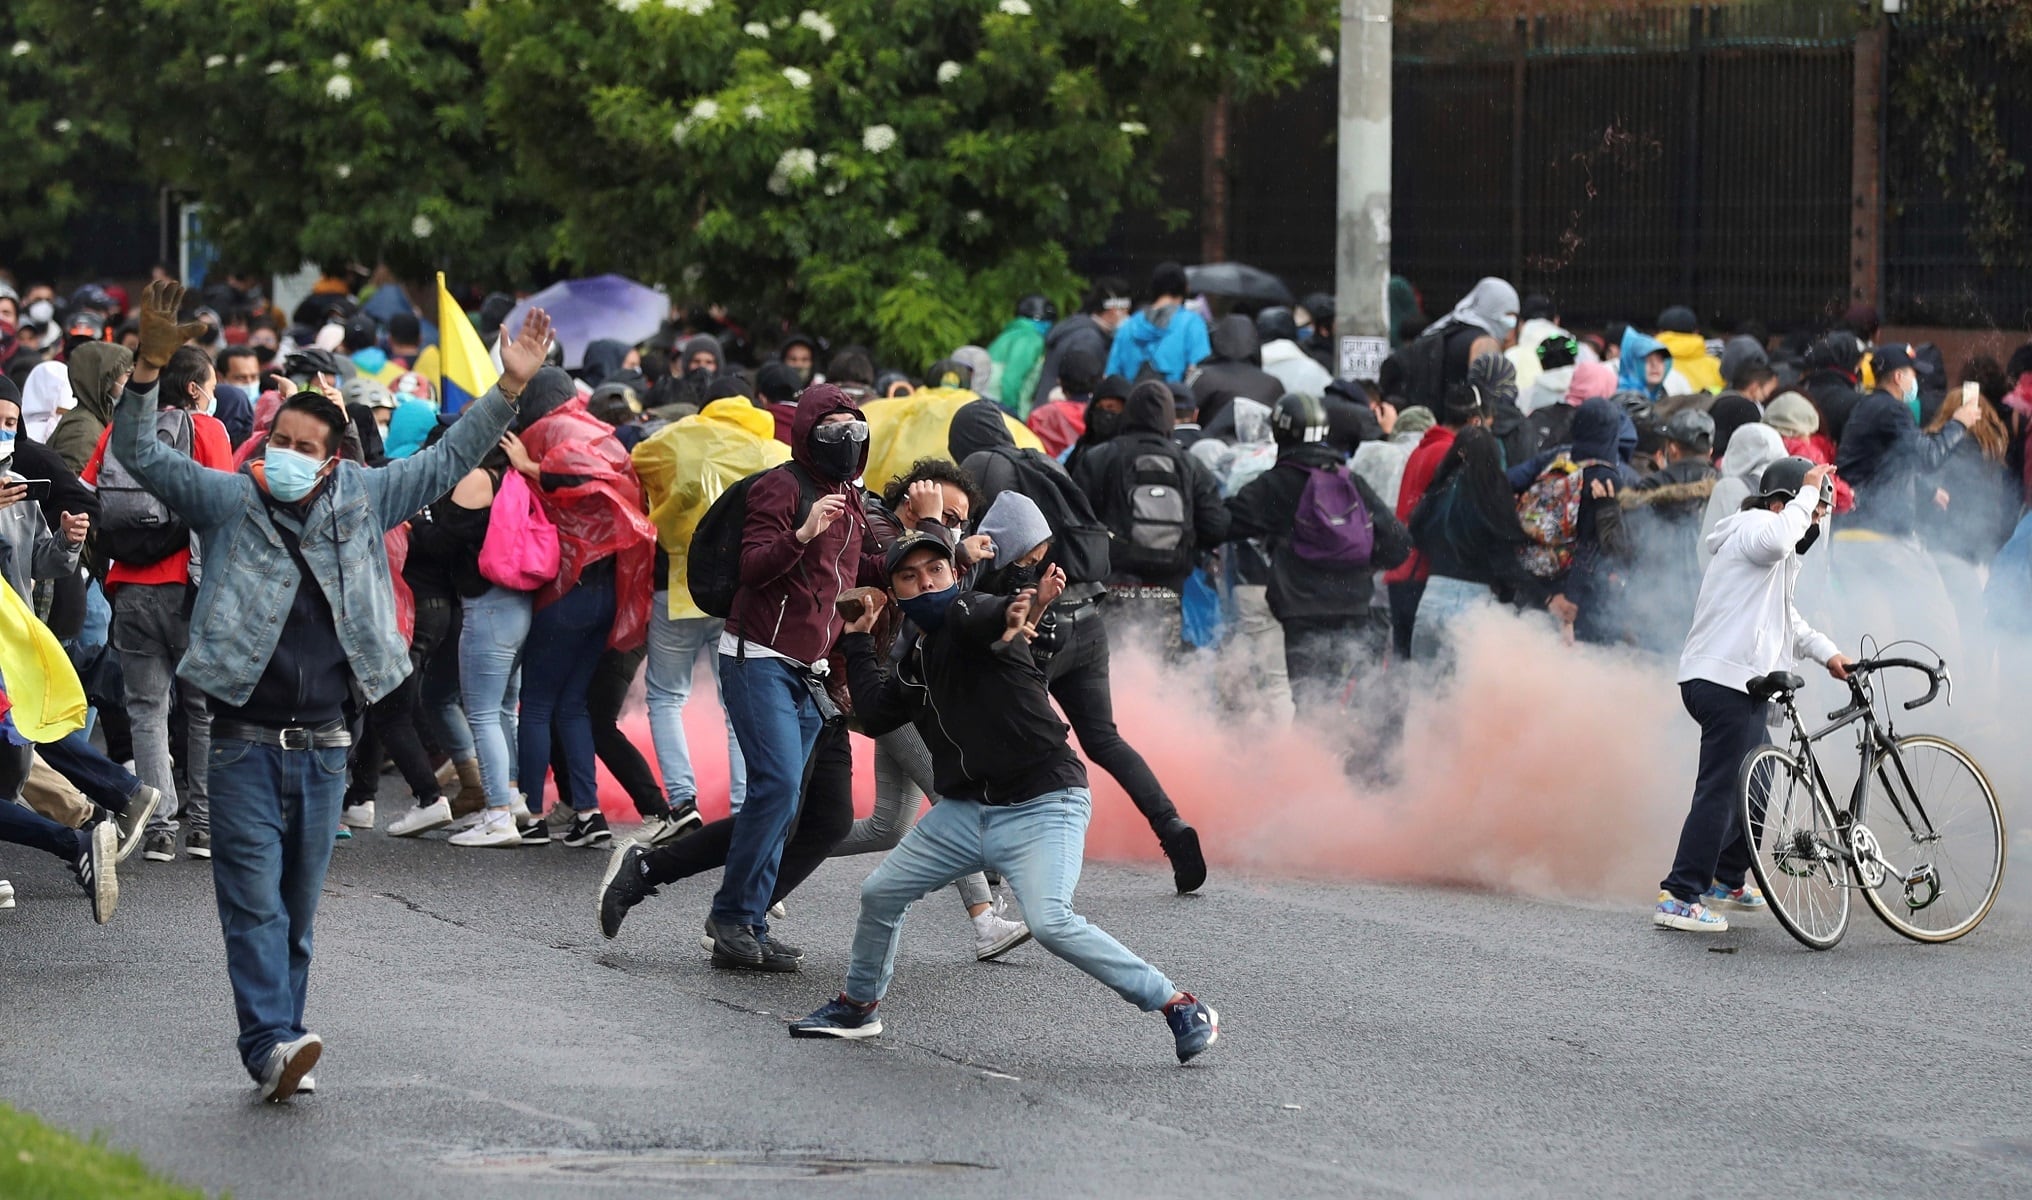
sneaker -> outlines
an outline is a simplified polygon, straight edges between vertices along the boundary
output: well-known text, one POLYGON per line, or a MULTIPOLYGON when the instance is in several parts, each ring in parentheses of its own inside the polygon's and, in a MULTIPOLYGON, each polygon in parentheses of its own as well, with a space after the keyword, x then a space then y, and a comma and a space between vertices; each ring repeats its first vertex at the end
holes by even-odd
POLYGON ((542 818, 554 829, 563 829, 569 827, 576 818, 576 810, 561 802, 542 818))
POLYGON ((604 937, 610 939, 616 937, 628 910, 649 896, 659 894, 659 889, 649 884, 643 875, 642 862, 649 852, 647 845, 630 840, 621 843, 615 848, 601 880, 597 898, 598 924, 604 937))
POLYGON ((1203 886, 1207 877, 1207 869, 1196 830, 1181 822, 1172 832, 1160 838, 1163 851, 1173 866, 1175 888, 1179 895, 1190 894, 1203 886))
POLYGON ((78 847, 72 866, 73 874, 91 902, 94 921, 101 925, 108 923, 117 908, 119 889, 115 868, 117 857, 117 835, 114 823, 102 821, 77 831, 78 847))
POLYGON ((12 883, 0 878, 0 909, 10 909, 16 906, 15 892, 12 883))
POLYGON ((566 846, 577 848, 611 842, 611 835, 604 814, 596 809, 573 818, 562 840, 566 846))
POLYGON ((117 816, 118 853, 115 861, 124 862, 142 842, 148 822, 160 805, 161 792, 143 783, 129 800, 126 811, 117 816))
POLYGON ((712 965, 719 968, 774 973, 794 972, 800 970, 802 953, 794 947, 774 941, 755 926, 718 927, 709 917, 706 923, 706 942, 710 943, 712 965))
POLYGON ((212 858, 211 842, 208 830, 200 829, 193 829, 186 835, 185 852, 190 858, 208 860, 212 858))
POLYGON ((1653 917, 1654 925, 1663 928, 1694 932, 1711 933, 1725 932, 1728 928, 1727 920, 1700 902, 1690 903, 1679 900, 1668 892, 1661 890, 1653 917))
POLYGON ((994 961, 1031 939, 1032 935, 1026 924, 1020 921, 1010 921, 1001 916, 992 907, 971 919, 974 929, 977 961, 994 961))
POLYGON ((143 856, 146 861, 163 862, 174 861, 177 856, 175 838, 173 834, 165 830, 159 830, 145 835, 143 843, 143 856))
MULTIPOLYGON (((787 958, 801 961, 804 955, 801 949, 781 940, 772 933, 765 936, 765 942, 771 953, 787 958)), ((710 954, 715 948, 716 942, 716 925, 709 916, 704 925, 704 933, 700 940, 702 948, 710 954)))
POLYGON ((299 1081, 296 1088, 296 1095, 312 1095, 315 1091, 315 1081, 313 1075, 305 1074, 299 1081))
POLYGON ((878 1036, 882 1031, 882 1024, 876 1013, 876 1003, 862 1005, 852 1001, 842 994, 805 1017, 789 1024, 791 1038, 820 1038, 825 1037, 855 1040, 878 1036))
POLYGON ((286 1100, 300 1090, 303 1078, 316 1064, 322 1052, 322 1041, 315 1033, 306 1035, 272 1048, 260 1086, 260 1099, 265 1102, 274 1103, 286 1100))
POLYGON ((1189 993, 1184 993, 1184 999, 1165 1006, 1162 1011, 1174 1036, 1177 1059, 1182 1064, 1188 1062, 1212 1045, 1218 1038, 1218 1013, 1189 993))
POLYGON ((387 831, 390 836, 401 837, 413 837, 451 823, 452 815, 450 801, 446 798, 440 797, 430 804, 418 806, 411 811, 392 821, 387 831))
POLYGON ((779 921, 787 919, 787 911, 784 905, 780 901, 771 904, 767 912, 768 919, 779 921))
POLYGON ((341 820, 342 825, 352 828, 370 830, 374 828, 376 815, 374 802, 370 800, 356 805, 347 805, 342 809, 341 820))
POLYGON ((341 841, 346 840, 352 840, 354 836, 351 829, 342 822, 337 827, 335 835, 335 840, 341 841))
POLYGON ((1760 890, 1753 884, 1746 881, 1742 887, 1732 890, 1724 888, 1719 882, 1713 883, 1701 899, 1705 907, 1712 909, 1729 909, 1747 912, 1759 912, 1767 909, 1767 903, 1760 890))
POLYGON ((504 809, 490 809, 483 815, 481 820, 471 828, 452 836, 449 840, 452 845, 463 847, 501 847, 518 846, 524 843, 524 835, 516 829, 512 815, 504 809))
POLYGON ((651 841, 658 845, 676 840, 702 827, 704 820, 693 803, 688 802, 674 810, 664 819, 664 832, 659 836, 651 841))
POLYGON ((552 833, 547 823, 540 818, 525 824, 518 824, 518 832, 521 843, 525 845, 539 846, 548 845, 552 840, 552 833))

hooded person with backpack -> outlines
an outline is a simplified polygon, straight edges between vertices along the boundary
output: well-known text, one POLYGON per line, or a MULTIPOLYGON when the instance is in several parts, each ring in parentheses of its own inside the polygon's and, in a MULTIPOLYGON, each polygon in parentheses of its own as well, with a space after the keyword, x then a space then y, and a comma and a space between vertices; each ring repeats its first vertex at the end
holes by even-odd
MULTIPOLYGON (((1181 816, 1142 756, 1122 738, 1114 720, 1109 672, 1109 643, 1102 599, 1112 567, 1111 534, 1096 516, 1086 494, 1059 464, 1039 451, 1016 448, 998 405, 977 400, 956 412, 949 427, 948 451, 974 481, 988 507, 1005 491, 1017 491, 1037 504, 1052 531, 1052 543, 1043 565, 1060 567, 1068 578, 1066 589, 1044 619, 1034 652, 1045 665, 1051 694, 1063 710, 1085 755, 1115 778, 1148 821, 1173 867, 1175 887, 1181 895, 1196 891, 1206 880, 1206 868, 1197 833, 1181 816)), ((1172 404, 1169 389, 1157 383, 1152 390, 1167 415, 1172 404)), ((1167 436, 1162 444, 1176 450, 1167 436)))
POLYGON ((1230 537, 1260 539, 1270 546, 1267 603, 1284 630, 1286 664, 1294 703, 1300 716, 1330 712, 1368 644, 1374 568, 1398 566, 1412 549, 1408 533, 1372 489, 1348 468, 1341 455, 1326 444, 1328 419, 1319 398, 1291 393, 1278 400, 1270 420, 1279 451, 1278 463, 1227 500, 1230 537))
POLYGON ((1524 550, 1524 561, 1535 577, 1546 582, 1552 594, 1547 606, 1573 637, 1599 645, 1618 639, 1619 568, 1630 556, 1617 495, 1624 483, 1619 446, 1627 416, 1613 398, 1597 397, 1586 400, 1573 415, 1570 442, 1509 469, 1508 480, 1518 494, 1518 515, 1533 543, 1524 550))

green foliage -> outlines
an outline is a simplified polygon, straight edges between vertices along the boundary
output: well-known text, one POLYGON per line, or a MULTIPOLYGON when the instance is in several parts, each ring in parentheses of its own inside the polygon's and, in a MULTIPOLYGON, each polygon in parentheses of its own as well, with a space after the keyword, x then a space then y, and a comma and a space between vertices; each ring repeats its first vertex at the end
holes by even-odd
POLYGON ((66 249, 65 223, 89 204, 96 184, 121 178, 133 168, 123 110, 100 114, 78 85, 81 73, 64 65, 29 14, 13 6, 0 6, 0 108, 6 112, 0 127, 0 203, 0 237, 30 256, 57 255, 66 249))
POLYGON ((169 1184, 148 1170, 135 1155, 106 1148, 98 1134, 88 1144, 51 1128, 33 1116, 0 1103, 0 1196, 30 1200, 198 1200, 202 1193, 169 1184))

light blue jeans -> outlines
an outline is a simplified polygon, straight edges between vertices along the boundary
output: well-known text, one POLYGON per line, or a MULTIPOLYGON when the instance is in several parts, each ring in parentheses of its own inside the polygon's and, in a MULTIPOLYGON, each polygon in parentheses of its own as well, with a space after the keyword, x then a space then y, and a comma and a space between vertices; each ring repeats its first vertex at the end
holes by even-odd
POLYGON ((1089 791, 1079 788, 1051 792, 1019 805, 995 806, 945 797, 932 807, 862 885, 860 910, 844 993, 861 1004, 881 1000, 890 982, 904 914, 914 901, 970 873, 993 870, 1009 882, 1036 942, 1146 1011, 1158 1010, 1178 991, 1167 977, 1072 910, 1072 895, 1080 875, 1091 807, 1089 791))
POLYGON ((532 594, 496 586, 480 596, 463 599, 464 624, 459 647, 460 683, 489 808, 506 808, 513 799, 519 694, 517 674, 532 618, 532 594))
MULTIPOLYGON (((673 809, 695 803, 697 791, 682 714, 694 681, 697 659, 706 658, 714 671, 716 687, 720 681, 720 656, 716 649, 725 621, 708 617, 674 619, 668 616, 668 592, 659 590, 653 594, 648 630, 645 690, 652 740, 666 796, 673 809)), ((740 812, 746 792, 746 769, 730 717, 727 723, 731 812, 740 812)))
POLYGON ((1412 640, 1412 657, 1417 660, 1430 661, 1439 658, 1449 639, 1451 626, 1467 613, 1495 601, 1488 585, 1434 575, 1429 578, 1418 605, 1412 640))

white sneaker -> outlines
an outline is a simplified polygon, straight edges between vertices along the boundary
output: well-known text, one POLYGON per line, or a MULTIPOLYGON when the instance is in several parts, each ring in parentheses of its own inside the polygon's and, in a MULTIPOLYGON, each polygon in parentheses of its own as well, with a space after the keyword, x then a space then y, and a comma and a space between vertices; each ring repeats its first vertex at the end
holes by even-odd
POLYGON ((295 1094, 303 1079, 317 1063, 322 1051, 322 1040, 315 1034, 307 1034, 302 1037, 277 1046, 272 1050, 260 1087, 260 1099, 265 1102, 280 1102, 295 1094))
POLYGON ((418 807, 393 821, 387 830, 389 836, 412 837, 448 824, 452 821, 450 801, 444 797, 440 797, 431 804, 418 807))
POLYGON ((298 1082, 296 1090, 297 1095, 312 1095, 315 1091, 315 1081, 313 1075, 305 1074, 298 1082))
POLYGON ((477 826, 484 816, 487 810, 483 809, 457 818, 444 827, 448 833, 456 835, 477 826))
POLYGON ((0 909, 10 909, 15 907, 16 903, 13 885, 8 880, 0 880, 0 909))
POLYGON ((781 902, 776 902, 771 905, 767 912, 769 919, 774 920, 783 920, 787 919, 787 911, 781 902))
POLYGON ((496 847, 517 846, 523 843, 512 814, 506 809, 489 809, 477 825, 450 838, 451 844, 463 847, 496 847))
POLYGON ((1006 920, 991 908, 972 918, 975 935, 977 961, 994 961, 1031 939, 1032 935, 1025 922, 1006 920))
POLYGON ((375 824, 375 802, 369 801, 362 804, 342 808, 341 823, 346 826, 358 829, 372 829, 375 824))
POLYGON ((645 819, 636 833, 629 840, 637 842, 646 846, 659 844, 659 838, 668 839, 670 822, 660 817, 651 817, 645 819))

